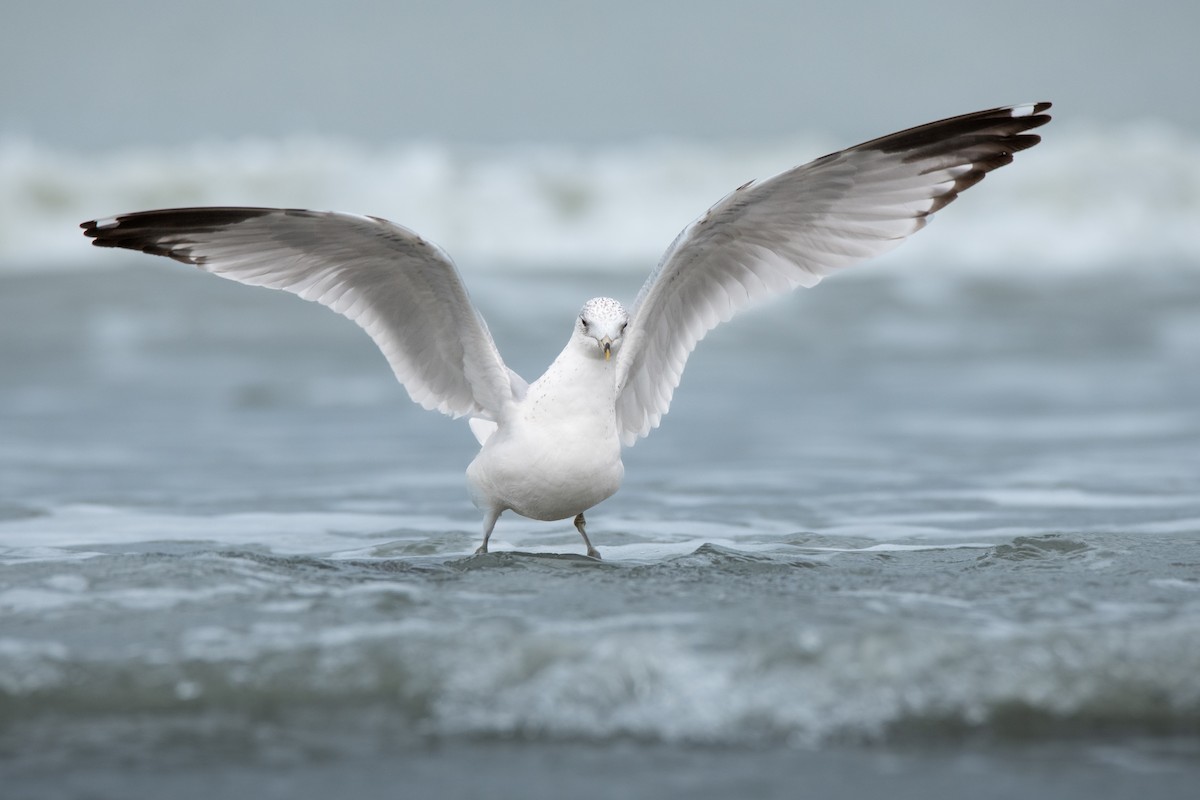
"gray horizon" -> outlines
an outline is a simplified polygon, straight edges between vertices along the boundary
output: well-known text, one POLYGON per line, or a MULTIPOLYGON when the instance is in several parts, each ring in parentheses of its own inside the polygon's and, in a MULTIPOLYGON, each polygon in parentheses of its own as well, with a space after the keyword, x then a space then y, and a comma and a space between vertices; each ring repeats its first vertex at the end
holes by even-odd
POLYGON ((822 8, 759 0, 730 8, 713 2, 644 4, 627 0, 571 5, 536 1, 502 5, 462 0, 409 8, 384 2, 243 4, 227 0, 166 6, 138 2, 94 4, 71 1, 9 7, 0 37, 0 136, 26 137, 48 145, 83 148, 167 145, 199 140, 316 135, 373 143, 421 140, 468 144, 527 142, 597 144, 662 137, 704 141, 756 141, 820 131, 850 143, 945 116, 1011 103, 1051 100, 1059 119, 1103 126, 1155 120, 1192 134, 1200 130, 1200 103, 1179 101, 1193 95, 1200 57, 1191 39, 1200 27, 1200 4, 1178 2, 1092 3, 1078 8, 1014 0, 998 15, 995 4, 919 0, 905 4, 874 2, 822 8))

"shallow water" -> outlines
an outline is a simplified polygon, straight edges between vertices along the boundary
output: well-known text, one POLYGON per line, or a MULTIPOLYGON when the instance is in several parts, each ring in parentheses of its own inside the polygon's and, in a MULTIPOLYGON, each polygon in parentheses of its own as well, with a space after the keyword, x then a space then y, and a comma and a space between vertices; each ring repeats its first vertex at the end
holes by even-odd
MULTIPOLYGON (((474 449, 467 427, 412 406, 364 335, 327 311, 276 293, 239 287, 168 264, 134 260, 130 270, 4 276, 0 289, 0 767, 14 796, 211 796, 213 786, 232 794, 323 798, 347 786, 364 793, 525 796, 792 796, 800 786, 823 796, 923 796, 1184 797, 1200 775, 1200 295, 1190 268, 1144 268, 1137 283, 1111 273, 1030 279, 889 276, 884 269, 828 282, 719 329, 696 350, 665 426, 627 453, 626 487, 587 516, 602 562, 586 559, 572 526, 502 517, 490 556, 471 556, 480 532, 461 474, 474 449)), ((577 307, 592 293, 632 296, 641 276, 581 274, 565 279, 466 277, 509 363, 531 379, 558 353, 577 307)))

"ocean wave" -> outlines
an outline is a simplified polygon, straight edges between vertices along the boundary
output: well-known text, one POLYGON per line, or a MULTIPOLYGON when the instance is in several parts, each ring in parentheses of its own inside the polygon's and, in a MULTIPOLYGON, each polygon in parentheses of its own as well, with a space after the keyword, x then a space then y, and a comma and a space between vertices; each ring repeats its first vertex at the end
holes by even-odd
MULTIPOLYGON (((1034 742, 1073 735, 1200 735, 1200 690, 1193 670, 1200 657, 1192 619, 1161 620, 1110 631, 1066 622, 1023 626, 920 624, 893 619, 852 626, 800 624, 731 632, 702 614, 682 611, 551 624, 486 613, 478 620, 436 619, 429 591, 414 583, 355 583, 338 590, 337 604, 348 612, 384 612, 393 618, 315 626, 305 620, 329 613, 330 598, 298 594, 287 607, 269 602, 253 624, 195 623, 171 643, 158 635, 125 652, 10 635, 0 638, 0 735, 49 719, 83 721, 144 715, 227 719, 235 728, 307 714, 350 726, 360 713, 382 714, 396 736, 652 742, 731 745, 957 741, 963 735, 1034 742)), ((936 602, 937 598, 907 596, 904 603, 936 602)))
MULTIPOLYGON (((380 148, 329 140, 240 141, 88 153, 55 149, 21 139, 0 140, 0 273, 127 261, 128 254, 101 254, 88 250, 76 227, 81 220, 152 207, 223 204, 304 207, 367 213, 392 219, 437 242, 472 269, 506 267, 570 269, 588 267, 649 268, 680 229, 728 191, 751 178, 763 178, 837 147, 813 137, 761 146, 722 147, 660 141, 605 148, 524 145, 481 149, 415 142, 380 148)), ((1149 123, 1105 130, 1062 125, 1047 130, 1044 142, 944 213, 950 220, 888 257, 901 262, 971 271, 1074 270, 1100 265, 1200 262, 1200 141, 1149 123)))

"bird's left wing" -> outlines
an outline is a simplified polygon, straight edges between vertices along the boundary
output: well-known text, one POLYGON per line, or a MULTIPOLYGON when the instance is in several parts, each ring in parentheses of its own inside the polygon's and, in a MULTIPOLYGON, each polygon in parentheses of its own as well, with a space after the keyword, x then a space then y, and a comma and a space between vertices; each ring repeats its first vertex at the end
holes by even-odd
POLYGON ((378 218, 294 209, 214 207, 145 211, 81 224, 96 246, 124 248, 166 256, 238 282, 283 290, 328 307, 354 321, 370 335, 413 400, 424 407, 456 417, 467 415, 499 421, 513 400, 525 391, 525 382, 506 367, 480 315, 473 306, 454 265, 442 250, 409 230, 378 218))
POLYGON ((797 287, 811 287, 834 270, 886 252, 925 225, 929 217, 991 171, 1012 161, 1013 153, 1035 145, 1040 137, 1026 132, 1049 121, 1047 102, 980 111, 905 130, 829 155, 757 183, 749 182, 725 197, 679 235, 639 293, 617 361, 617 422, 622 441, 628 446, 657 426, 667 411, 690 352, 708 331, 750 304, 797 287))

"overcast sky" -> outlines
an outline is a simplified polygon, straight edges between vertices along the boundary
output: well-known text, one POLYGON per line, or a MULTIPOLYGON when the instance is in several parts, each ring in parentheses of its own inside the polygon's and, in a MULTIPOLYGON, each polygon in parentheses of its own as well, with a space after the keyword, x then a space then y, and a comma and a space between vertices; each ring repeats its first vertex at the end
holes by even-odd
POLYGON ((674 136, 706 141, 771 139, 815 131, 855 141, 932 119, 998 104, 1046 99, 1056 102, 1056 118, 1106 124, 1146 118, 1163 120, 1191 134, 1200 133, 1200 2, 1084 2, 933 0, 843 3, 610 0, 604 3, 447 1, 426 3, 372 2, 50 2, 7 4, 0 30, 0 133, 84 149, 200 140, 324 133, 372 143, 425 139, 488 143, 522 140, 592 143, 674 136))

